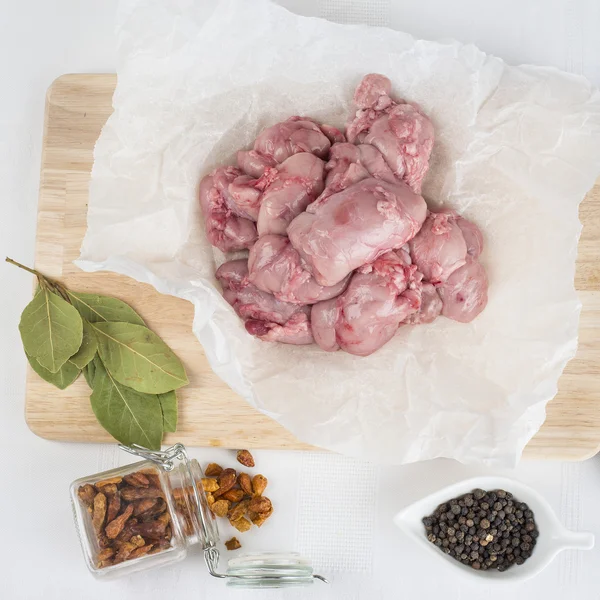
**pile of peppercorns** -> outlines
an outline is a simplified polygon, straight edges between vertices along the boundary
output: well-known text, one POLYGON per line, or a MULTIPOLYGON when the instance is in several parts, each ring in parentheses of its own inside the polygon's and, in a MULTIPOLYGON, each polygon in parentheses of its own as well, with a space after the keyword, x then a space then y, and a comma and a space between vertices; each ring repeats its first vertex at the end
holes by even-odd
POLYGON ((533 513, 526 503, 520 502, 505 490, 485 491, 481 489, 476 489, 472 492, 448 501, 438 506, 432 515, 423 518, 427 539, 442 551, 458 561, 477 570, 495 569, 505 571, 514 564, 521 565, 531 556, 539 534, 533 513))

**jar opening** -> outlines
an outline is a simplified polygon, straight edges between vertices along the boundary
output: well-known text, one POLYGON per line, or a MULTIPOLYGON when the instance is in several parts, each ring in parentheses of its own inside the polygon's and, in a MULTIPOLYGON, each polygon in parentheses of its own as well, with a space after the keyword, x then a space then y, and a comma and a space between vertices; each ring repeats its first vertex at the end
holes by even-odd
POLYGON ((218 530, 215 517, 210 509, 201 483, 202 471, 196 459, 190 461, 185 460, 177 468, 168 474, 169 481, 175 503, 176 516, 182 533, 188 544, 200 544, 203 549, 214 547, 219 540, 218 530))

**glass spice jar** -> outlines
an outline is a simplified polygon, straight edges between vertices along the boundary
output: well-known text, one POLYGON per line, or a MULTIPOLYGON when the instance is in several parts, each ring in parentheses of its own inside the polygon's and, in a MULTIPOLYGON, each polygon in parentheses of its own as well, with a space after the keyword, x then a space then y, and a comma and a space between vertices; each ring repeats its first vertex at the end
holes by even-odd
POLYGON ((80 479, 71 484, 71 497, 75 521, 87 566, 95 577, 108 579, 177 562, 185 558, 189 547, 196 544, 201 546, 209 573, 214 577, 226 579, 228 586, 250 588, 283 587, 310 585, 317 579, 326 582, 324 578, 314 573, 310 562, 296 553, 249 553, 230 559, 225 573, 218 572, 219 560, 217 521, 210 508, 201 483, 203 473, 198 461, 189 459, 183 444, 177 444, 164 451, 151 451, 139 446, 119 446, 124 450, 146 460, 80 479))

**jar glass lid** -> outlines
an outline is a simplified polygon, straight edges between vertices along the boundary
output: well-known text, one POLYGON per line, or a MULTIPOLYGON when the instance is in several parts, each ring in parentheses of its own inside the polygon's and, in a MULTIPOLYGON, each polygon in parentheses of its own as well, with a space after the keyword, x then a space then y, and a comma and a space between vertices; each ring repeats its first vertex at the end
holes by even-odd
POLYGON ((233 587, 256 588, 305 586, 313 583, 315 579, 326 581, 323 577, 314 574, 310 561, 304 558, 300 554, 291 552, 287 553, 258 552, 256 553, 249 553, 229 560, 226 574, 227 578, 227 585, 233 587))

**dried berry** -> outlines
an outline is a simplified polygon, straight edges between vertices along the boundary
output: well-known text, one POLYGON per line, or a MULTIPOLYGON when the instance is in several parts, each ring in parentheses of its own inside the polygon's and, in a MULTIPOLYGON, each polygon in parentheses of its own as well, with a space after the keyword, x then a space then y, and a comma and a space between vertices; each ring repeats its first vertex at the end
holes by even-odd
POLYGON ((260 514, 269 512, 272 508, 272 504, 269 498, 261 496, 256 496, 250 500, 248 507, 250 511, 260 514))
POLYGON ((231 509, 227 515, 230 521, 236 521, 242 517, 246 514, 250 500, 243 500, 236 505, 231 509))
POLYGON ((134 502, 134 510, 133 515, 136 516, 143 515, 141 514, 145 513, 156 506, 159 500, 155 498, 146 498, 141 500, 134 502))
POLYGON ((129 502, 146 498, 156 498, 164 496, 160 489, 152 487, 147 488, 137 487, 125 487, 120 490, 122 499, 129 502))
POLYGON ((253 456, 247 449, 237 451, 237 461, 246 467, 251 468, 255 466, 255 462, 253 456))
POLYGON ((252 485, 252 481, 250 477, 247 473, 240 473, 238 477, 238 483, 243 492, 248 495, 252 495, 253 493, 252 485))
POLYGON ((171 546, 169 541, 162 539, 164 540, 159 540, 155 545, 154 543, 152 550, 148 553, 151 554, 155 554, 162 551, 167 549, 171 546))
POLYGON ((214 492, 218 490, 220 486, 216 479, 210 478, 202 478, 201 481, 203 489, 206 492, 214 492))
POLYGON ((117 536, 116 541, 119 542, 129 541, 134 534, 134 528, 138 523, 138 519, 132 516, 127 522, 121 533, 117 536))
POLYGON ((106 522, 109 523, 115 519, 118 514, 120 510, 121 506, 120 494, 115 489, 115 492, 109 496, 108 503, 108 508, 107 513, 106 522))
POLYGON ((161 488, 162 486, 159 475, 157 471, 153 469, 145 469, 138 472, 146 476, 150 482, 151 486, 157 488, 161 488))
POLYGON ((223 494, 222 498, 228 500, 232 502, 239 502, 243 499, 244 495, 244 491, 240 489, 232 489, 223 494))
POLYGON ((132 559, 138 558, 147 554, 151 551, 154 545, 154 544, 151 543, 137 548, 128 556, 129 560, 134 560, 132 559))
POLYGON ((104 487, 106 485, 113 484, 117 485, 121 483, 122 481, 122 477, 118 476, 103 480, 95 483, 95 487, 100 491, 102 491, 100 488, 104 487))
POLYGON ((92 523, 94 529, 97 534, 101 532, 104 524, 107 510, 107 500, 105 495, 99 492, 94 498, 93 504, 92 523))
POLYGON ((263 513, 258 514, 254 514, 254 515, 251 519, 252 523, 257 526, 261 527, 267 519, 271 516, 273 512, 273 508, 271 507, 272 508, 268 511, 263 513))
POLYGON ((79 487, 78 490, 78 496, 85 506, 90 507, 92 506, 94 498, 97 492, 94 487, 90 484, 86 484, 79 487))
POLYGON ((139 535, 135 535, 134 537, 133 535, 129 541, 134 544, 137 548, 141 547, 145 545, 145 540, 139 535))
POLYGON ((222 471, 218 477, 218 482, 219 488, 213 493, 215 498, 219 497, 229 490, 235 485, 237 477, 236 472, 234 469, 227 468, 222 471))
POLYGON ((210 507, 212 511, 216 516, 221 517, 225 517, 229 511, 230 503, 229 501, 220 499, 214 502, 210 507))
POLYGON ((149 521, 136 524, 131 528, 132 535, 139 535, 146 539, 157 540, 164 537, 166 530, 166 523, 156 520, 154 521, 149 521))
POLYGON ((155 505, 139 516, 142 521, 147 521, 153 519, 162 514, 167 510, 167 504, 165 500, 161 498, 155 499, 155 505))
POLYGON ((114 539, 120 534, 124 527, 128 519, 132 516, 133 512, 133 505, 129 504, 121 515, 117 517, 107 525, 105 530, 106 534, 110 539, 114 539))
POLYGON ((245 532, 249 530, 252 526, 251 522, 246 519, 246 518, 243 517, 235 521, 231 522, 231 525, 241 532, 245 532))
POLYGON ((130 542, 124 542, 120 547, 114 560, 114 564, 121 562, 129 558, 133 551, 136 550, 137 546, 130 542))
POLYGON ((101 491, 108 497, 108 496, 113 495, 117 493, 117 485, 115 484, 108 484, 104 486, 103 486, 101 491))
POLYGON ((223 470, 223 468, 219 465, 215 463, 211 463, 206 467, 205 471, 205 475, 208 477, 217 477, 223 470))
POLYGON ((149 479, 141 472, 137 472, 125 476, 123 479, 128 484, 135 487, 149 487, 150 483, 149 479))
POLYGON ((260 474, 258 474, 253 477, 252 482, 252 488, 254 495, 259 496, 263 493, 267 486, 268 481, 267 478, 260 474))
POLYGON ((108 559, 114 556, 115 552, 115 548, 105 548, 98 553, 97 560, 100 562, 106 561, 108 559))
POLYGON ((229 540, 225 542, 225 546, 229 552, 241 548, 241 544, 237 538, 235 537, 234 537, 229 540))

